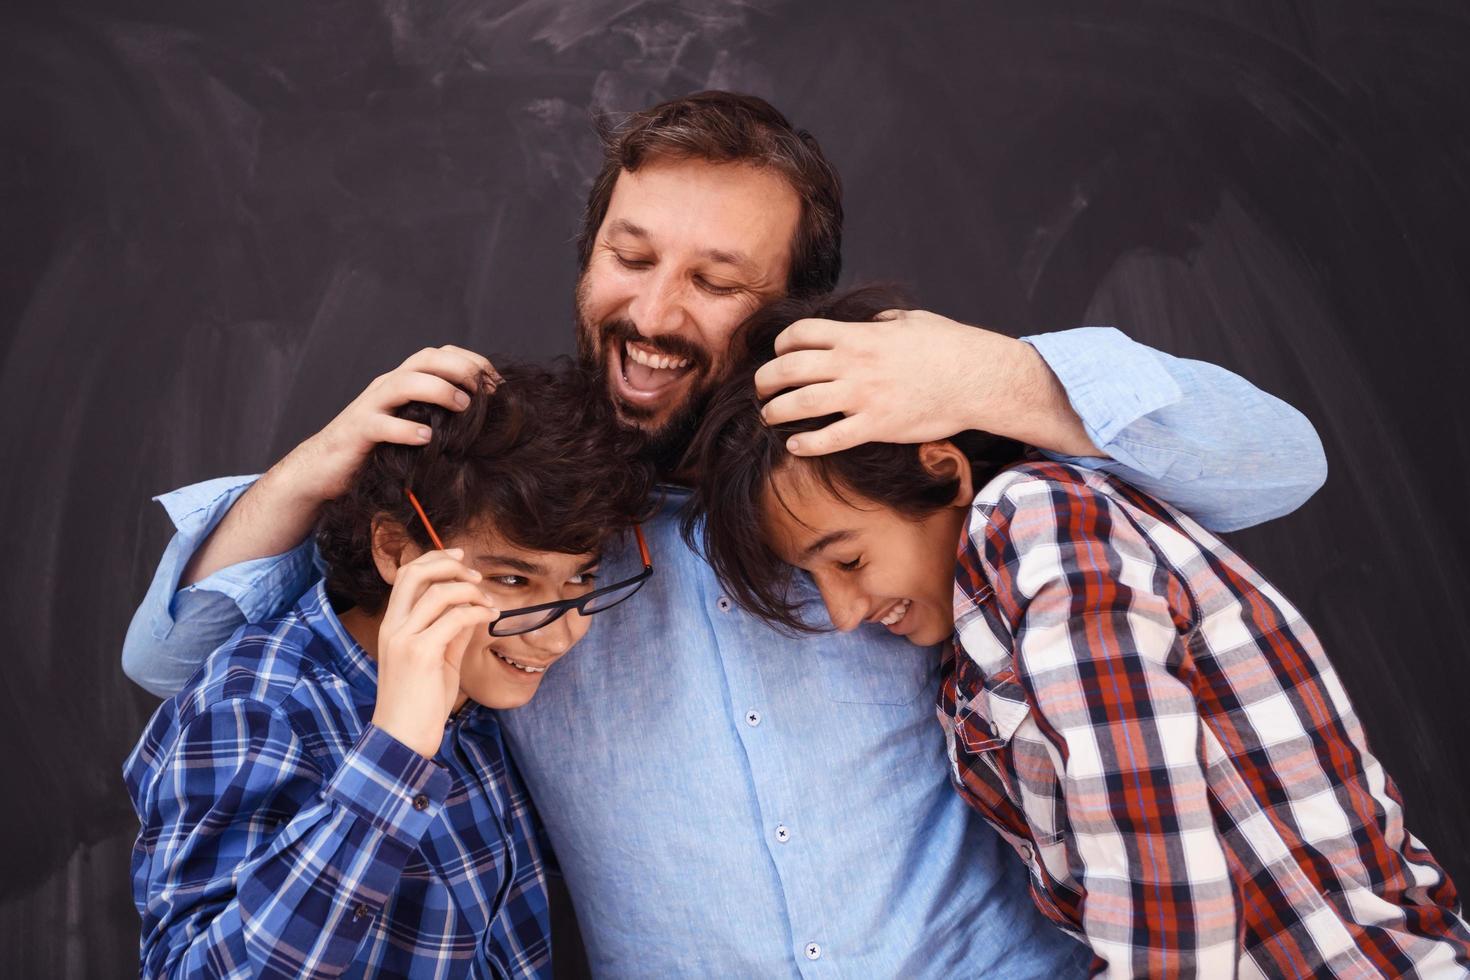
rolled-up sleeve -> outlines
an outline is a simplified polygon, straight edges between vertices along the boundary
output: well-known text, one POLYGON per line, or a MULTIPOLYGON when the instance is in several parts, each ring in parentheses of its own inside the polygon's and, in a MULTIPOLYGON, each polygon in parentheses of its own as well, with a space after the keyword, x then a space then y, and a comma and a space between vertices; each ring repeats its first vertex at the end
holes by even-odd
POLYGON ((1136 342, 1114 328, 1089 327, 1022 338, 1038 351, 1061 383, 1088 436, 1107 457, 1089 458, 1048 454, 1051 459, 1109 473, 1185 511, 1212 531, 1236 530, 1282 516, 1302 505, 1325 482, 1327 469, 1321 442, 1312 424, 1299 411, 1223 368, 1204 362, 1174 357, 1136 342))
POLYGON ((131 621, 123 647, 122 666, 129 679, 162 698, 179 691, 207 656, 245 623, 262 621, 282 613, 319 574, 320 562, 313 542, 308 539, 289 552, 235 564, 181 590, 177 585, 190 559, 231 507, 259 477, 223 477, 183 488, 155 498, 165 509, 175 529, 146 594, 131 621))

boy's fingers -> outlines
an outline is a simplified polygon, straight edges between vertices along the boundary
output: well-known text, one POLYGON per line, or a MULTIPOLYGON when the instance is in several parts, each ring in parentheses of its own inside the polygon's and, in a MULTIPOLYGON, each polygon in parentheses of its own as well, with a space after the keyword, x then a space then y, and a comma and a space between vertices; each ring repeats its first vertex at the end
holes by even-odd
POLYGON ((477 631, 487 625, 499 614, 493 606, 459 606, 448 611, 417 636, 415 647, 422 652, 436 651, 437 655, 447 660, 454 645, 459 644, 457 655, 461 661, 466 647, 477 631))
POLYGON ((444 551, 428 551, 399 569, 384 612, 384 627, 395 626, 407 616, 424 590, 436 581, 449 581, 480 582, 482 575, 462 564, 463 550, 457 548, 444 551))
POLYGON ((401 622, 400 631, 407 636, 425 632, 450 611, 462 606, 485 608, 491 606, 492 602, 477 584, 466 582, 436 582, 429 585, 422 593, 407 616, 401 622))

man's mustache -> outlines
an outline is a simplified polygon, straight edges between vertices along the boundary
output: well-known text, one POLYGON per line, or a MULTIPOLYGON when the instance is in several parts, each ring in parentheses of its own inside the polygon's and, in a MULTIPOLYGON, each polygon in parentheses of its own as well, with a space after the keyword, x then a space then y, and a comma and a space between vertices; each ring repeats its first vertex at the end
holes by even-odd
POLYGON ((667 356, 688 359, 692 367, 701 373, 707 372, 711 360, 709 354, 703 348, 686 338, 674 336, 651 338, 643 336, 632 321, 627 319, 616 319, 602 324, 600 331, 603 344, 633 342, 667 356))

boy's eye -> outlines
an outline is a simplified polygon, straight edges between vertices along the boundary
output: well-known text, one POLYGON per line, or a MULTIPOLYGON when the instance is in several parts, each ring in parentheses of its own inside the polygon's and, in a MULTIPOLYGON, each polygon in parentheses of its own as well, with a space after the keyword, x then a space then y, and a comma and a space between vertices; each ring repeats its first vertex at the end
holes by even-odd
POLYGON ((590 570, 579 573, 568 580, 570 585, 589 585, 595 582, 598 575, 597 570, 590 570))
POLYGON ((854 571, 862 567, 862 556, 859 556, 849 561, 839 562, 838 567, 844 571, 854 571))
POLYGON ((529 583, 524 576, 512 574, 492 576, 487 580, 497 585, 513 588, 521 587, 529 583))
POLYGON ((651 261, 629 257, 615 252, 614 254, 619 264, 626 268, 636 270, 646 269, 652 265, 651 261))

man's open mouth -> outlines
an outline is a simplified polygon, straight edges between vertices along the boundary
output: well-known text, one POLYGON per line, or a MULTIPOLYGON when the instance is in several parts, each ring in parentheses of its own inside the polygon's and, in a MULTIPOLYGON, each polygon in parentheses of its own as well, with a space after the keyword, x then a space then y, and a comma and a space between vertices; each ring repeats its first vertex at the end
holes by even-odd
POLYGON ((619 395, 633 406, 651 408, 661 404, 673 387, 694 374, 693 359, 661 353, 650 347, 634 341, 624 341, 612 347, 616 357, 615 386, 619 395))

